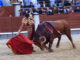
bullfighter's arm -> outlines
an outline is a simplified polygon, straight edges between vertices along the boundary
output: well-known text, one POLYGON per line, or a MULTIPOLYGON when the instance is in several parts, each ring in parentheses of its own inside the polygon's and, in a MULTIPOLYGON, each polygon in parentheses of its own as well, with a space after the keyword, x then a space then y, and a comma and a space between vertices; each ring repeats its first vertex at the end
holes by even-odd
POLYGON ((23 18, 22 21, 21 25, 18 31, 18 34, 21 32, 23 27, 25 23, 25 18, 23 18))
POLYGON ((22 23, 18 31, 18 35, 22 30, 24 25, 24 23, 22 23))

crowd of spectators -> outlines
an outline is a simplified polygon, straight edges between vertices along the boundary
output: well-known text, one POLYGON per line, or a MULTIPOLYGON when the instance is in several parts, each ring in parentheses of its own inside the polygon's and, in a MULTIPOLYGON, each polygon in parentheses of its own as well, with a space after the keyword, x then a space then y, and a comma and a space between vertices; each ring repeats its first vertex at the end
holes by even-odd
MULTIPOLYGON (((40 14, 43 14, 52 15, 56 13, 57 14, 65 13, 68 14, 69 13, 80 12, 80 1, 77 0, 74 4, 74 5, 70 3, 72 2, 66 1, 64 3, 64 4, 61 2, 56 3, 55 1, 55 4, 51 5, 49 4, 51 3, 46 3, 45 1, 39 2, 38 2, 35 4, 32 3, 34 2, 27 3, 29 2, 24 2, 24 5, 21 1, 20 3, 21 7, 20 13, 21 11, 21 15, 26 15, 24 14, 29 13, 34 14, 32 13, 36 12, 40 14)), ((0 4, 3 6, 2 2, 0 0, 0 4)))
POLYGON ((59 14, 64 13, 68 14, 69 13, 80 12, 80 2, 78 1, 75 2, 75 6, 73 6, 68 2, 67 1, 64 5, 61 3, 60 2, 57 6, 55 5, 54 4, 52 8, 49 4, 44 3, 46 2, 44 0, 42 4, 41 5, 38 1, 37 3, 34 7, 34 4, 31 2, 29 6, 28 3, 25 3, 24 6, 21 5, 22 10, 21 8, 22 13, 20 14, 25 15, 27 13, 31 13, 32 15, 35 11, 36 12, 40 14, 43 14, 52 15, 56 13, 59 14))
POLYGON ((29 13, 34 14, 32 13, 36 12, 40 14, 44 14, 53 15, 53 8, 50 7, 48 3, 47 5, 44 0, 42 4, 39 3, 41 2, 36 2, 38 3, 34 5, 31 1, 29 6, 27 2, 24 4, 24 7, 20 2, 21 6, 22 9, 21 9, 23 13, 21 14, 26 15, 24 14, 29 13))
POLYGON ((24 14, 29 13, 33 14, 35 12, 40 14, 44 14, 53 15, 53 9, 48 7, 46 8, 35 8, 31 9, 33 8, 27 9, 22 9, 23 13, 21 14, 26 15, 24 14))

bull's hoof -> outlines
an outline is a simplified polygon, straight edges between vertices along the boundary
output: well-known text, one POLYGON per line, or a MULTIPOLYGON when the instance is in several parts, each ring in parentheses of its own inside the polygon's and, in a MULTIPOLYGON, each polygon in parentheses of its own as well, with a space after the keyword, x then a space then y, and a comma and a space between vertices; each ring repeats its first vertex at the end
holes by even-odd
POLYGON ((75 48, 77 47, 73 46, 74 49, 77 49, 75 48))
POLYGON ((44 51, 44 48, 41 48, 41 51, 44 51))
POLYGON ((59 48, 59 46, 56 46, 56 48, 59 48))
POLYGON ((48 50, 49 52, 53 52, 53 50, 51 49, 48 50))
POLYGON ((34 49, 33 52, 36 52, 34 49))
POLYGON ((45 46, 46 50, 48 50, 48 48, 49 47, 45 46))

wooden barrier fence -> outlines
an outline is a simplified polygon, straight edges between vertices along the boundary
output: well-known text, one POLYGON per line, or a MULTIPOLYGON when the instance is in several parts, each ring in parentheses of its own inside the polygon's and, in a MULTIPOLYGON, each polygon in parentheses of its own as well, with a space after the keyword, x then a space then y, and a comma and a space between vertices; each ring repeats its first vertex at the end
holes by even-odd
MULTIPOLYGON (((69 22, 69 23, 72 29, 73 28, 80 28, 80 13, 75 13, 71 14, 62 14, 48 15, 40 15, 40 19, 41 23, 43 21, 50 21, 48 20, 53 21, 63 19, 64 19, 69 22)), ((18 30, 20 26, 22 18, 22 16, 20 17, 0 17, 0 32, 14 32, 18 30)), ((28 30, 32 29, 30 28, 32 27, 27 27, 28 30)), ((25 26, 23 30, 26 30, 26 28, 25 26)))

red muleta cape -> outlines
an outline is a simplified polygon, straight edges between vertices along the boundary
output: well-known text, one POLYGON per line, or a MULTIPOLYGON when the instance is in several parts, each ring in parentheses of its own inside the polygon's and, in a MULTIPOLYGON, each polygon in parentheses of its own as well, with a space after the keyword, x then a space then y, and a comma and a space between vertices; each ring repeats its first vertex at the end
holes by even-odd
POLYGON ((33 48, 32 44, 34 44, 34 42, 28 39, 25 35, 21 34, 18 35, 12 38, 6 43, 8 47, 12 49, 12 51, 16 54, 31 54, 33 50, 33 48))

